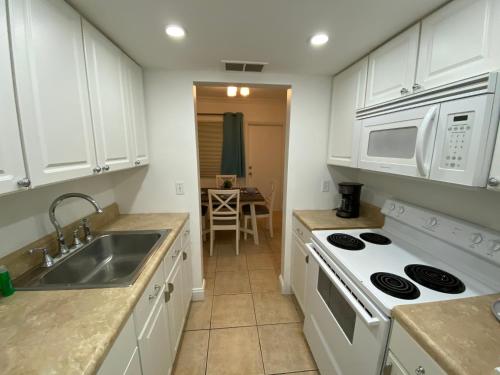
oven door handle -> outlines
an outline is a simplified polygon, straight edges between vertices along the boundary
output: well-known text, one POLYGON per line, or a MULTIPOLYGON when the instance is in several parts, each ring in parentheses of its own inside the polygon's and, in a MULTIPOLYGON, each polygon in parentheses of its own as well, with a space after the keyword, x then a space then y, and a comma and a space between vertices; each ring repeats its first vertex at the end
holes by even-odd
POLYGON ((356 299, 338 279, 327 264, 324 262, 314 249, 310 243, 307 243, 306 245, 310 253, 314 259, 325 273, 330 280, 336 287, 341 293, 347 301, 351 307, 364 322, 369 326, 375 326, 380 323, 380 319, 376 317, 371 316, 361 307, 356 299))
POLYGON ((428 138, 433 128, 432 124, 437 112, 438 106, 432 106, 425 115, 423 119, 417 135, 415 155, 417 167, 419 174, 423 177, 427 177, 428 173, 428 166, 425 160, 425 155, 427 150, 425 147, 429 142, 428 138))

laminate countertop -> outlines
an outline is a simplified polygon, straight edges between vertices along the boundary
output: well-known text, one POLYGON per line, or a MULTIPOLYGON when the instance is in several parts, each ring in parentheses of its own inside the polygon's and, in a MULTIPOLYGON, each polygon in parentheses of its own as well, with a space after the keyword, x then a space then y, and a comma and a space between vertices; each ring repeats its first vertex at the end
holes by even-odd
POLYGON ((177 213, 173 214, 143 214, 121 215, 116 219, 98 230, 133 230, 168 229, 172 230, 147 261, 135 283, 131 287, 118 288, 42 291, 19 291, 9 297, 0 299, 0 371, 1 375, 12 374, 26 375, 43 374, 93 374, 97 371, 154 273, 188 218, 188 214, 177 213))
POLYGON ((294 216, 310 230, 335 229, 377 228, 382 227, 384 223, 384 217, 379 208, 364 202, 361 204, 360 215, 358 218, 343 218, 336 216, 336 211, 331 209, 327 210, 294 210, 294 216))
POLYGON ((490 306, 493 301, 500 298, 500 294, 420 304, 396 306, 393 310, 393 316, 419 344, 441 367, 445 372, 451 375, 496 375, 495 368, 500 367, 500 324, 491 312, 490 306))

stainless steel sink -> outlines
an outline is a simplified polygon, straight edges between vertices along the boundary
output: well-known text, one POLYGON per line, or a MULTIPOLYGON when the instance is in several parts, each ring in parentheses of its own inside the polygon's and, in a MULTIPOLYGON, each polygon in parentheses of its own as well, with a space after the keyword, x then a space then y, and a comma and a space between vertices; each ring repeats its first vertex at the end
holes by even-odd
POLYGON ((77 289, 116 287, 131 286, 137 278, 143 265, 169 232, 171 230, 156 230, 154 231, 128 231, 103 233, 68 257, 62 260, 54 266, 48 269, 40 269, 16 281, 14 286, 19 290, 77 289))

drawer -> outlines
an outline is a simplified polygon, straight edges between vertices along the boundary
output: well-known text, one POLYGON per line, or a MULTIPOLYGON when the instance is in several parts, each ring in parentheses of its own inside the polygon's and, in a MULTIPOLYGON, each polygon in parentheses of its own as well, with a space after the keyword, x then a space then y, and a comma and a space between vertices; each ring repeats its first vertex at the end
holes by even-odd
POLYGON ((190 225, 189 221, 187 221, 182 229, 180 237, 181 237, 181 247, 182 249, 186 247, 190 242, 190 225))
POLYGON ((293 222, 293 232, 303 243, 307 243, 310 242, 310 239, 312 235, 311 231, 304 226, 296 217, 294 217, 293 222))
POLYGON ((161 297, 160 293, 163 286, 165 282, 164 270, 161 264, 160 265, 153 276, 136 305, 134 312, 134 317, 135 327, 137 335, 140 335, 151 313, 156 301, 161 297))
POLYGON ((446 374, 436 362, 431 357, 410 335, 397 321, 393 321, 393 327, 389 344, 389 349, 397 360, 405 369, 410 374, 442 375, 446 374))

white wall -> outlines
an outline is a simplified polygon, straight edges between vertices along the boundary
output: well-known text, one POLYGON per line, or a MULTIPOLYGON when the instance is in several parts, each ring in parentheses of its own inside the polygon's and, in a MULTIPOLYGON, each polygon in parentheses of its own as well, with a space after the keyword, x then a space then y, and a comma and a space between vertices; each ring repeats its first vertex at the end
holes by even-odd
MULTIPOLYGON (((199 212, 200 208, 195 119, 195 111, 193 103, 193 82, 231 82, 238 83, 291 85, 293 93, 290 117, 288 167, 286 181, 288 188, 285 193, 288 205, 284 216, 285 250, 282 261, 285 290, 289 286, 291 230, 292 210, 296 208, 309 209, 331 208, 333 204, 333 193, 320 193, 321 180, 331 180, 325 161, 330 100, 330 78, 325 76, 303 76, 268 74, 178 71, 168 71, 151 70, 145 72, 145 89, 151 165, 145 169, 127 171, 114 176, 116 199, 124 212, 187 211, 191 214, 191 233, 200 233, 199 212), (174 181, 183 181, 185 185, 185 195, 175 195, 174 181)), ((193 253, 194 288, 202 287, 202 269, 201 236, 192 236, 193 253)))
MULTIPOLYGON (((111 175, 90 177, 31 190, 0 197, 0 258, 54 231, 48 216, 48 209, 53 200, 62 194, 70 192, 78 192, 88 194, 95 198, 103 207, 115 201, 111 175)), ((62 226, 93 212, 93 207, 87 202, 80 199, 71 199, 62 204, 55 212, 62 226)))

